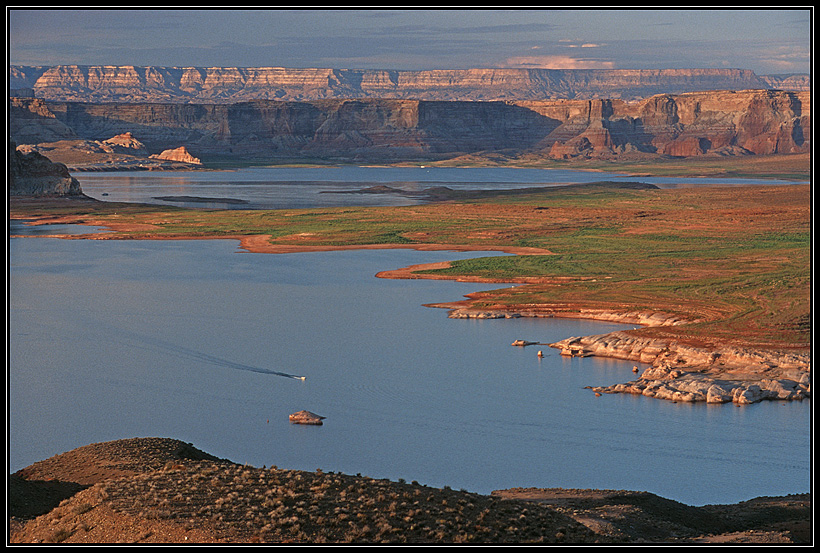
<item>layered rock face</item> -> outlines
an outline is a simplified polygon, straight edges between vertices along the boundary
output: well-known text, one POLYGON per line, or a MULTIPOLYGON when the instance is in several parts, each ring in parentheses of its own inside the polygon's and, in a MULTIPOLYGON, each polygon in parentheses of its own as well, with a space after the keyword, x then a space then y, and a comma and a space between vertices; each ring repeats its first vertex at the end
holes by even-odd
POLYGON ((265 99, 308 101, 333 98, 378 98, 432 100, 520 100, 612 98, 635 99, 662 93, 677 93, 708 90, 734 90, 780 88, 788 90, 809 90, 808 76, 782 76, 760 77, 750 70, 732 69, 602 70, 506 69, 431 70, 423 71, 330 69, 317 68, 297 69, 275 67, 255 68, 217 67, 201 68, 63 65, 47 67, 11 66, 9 87, 19 96, 31 95, 48 100, 96 102, 218 102, 229 103, 265 99))
POLYGON ((355 100, 320 100, 308 102, 258 101, 229 104, 99 104, 45 101, 41 99, 11 98, 9 110, 11 137, 21 143, 47 143, 57 137, 105 140, 130 131, 152 154, 185 145, 191 154, 200 158, 213 154, 245 157, 307 156, 381 160, 432 159, 477 152, 532 153, 560 158, 590 157, 730 155, 803 153, 810 151, 810 94, 765 90, 665 94, 634 102, 613 99, 500 102, 451 102, 377 99, 355 100))
POLYGON ((541 144, 554 158, 589 157, 615 157, 620 154, 645 153, 686 157, 708 154, 731 155, 759 155, 810 152, 810 92, 747 91, 692 92, 678 95, 662 94, 635 103, 618 100, 594 100, 584 103, 576 101, 520 103, 549 118, 562 122, 541 144))
POLYGON ((673 340, 645 339, 626 332, 615 332, 603 335, 568 338, 550 345, 566 356, 600 356, 630 360, 652 364, 636 380, 621 384, 590 388, 599 393, 624 393, 682 402, 732 403, 747 404, 767 400, 803 400, 811 397, 811 359, 808 353, 758 351, 727 346, 716 349, 707 349, 685 345, 673 340))
POLYGON ((78 196, 82 194, 79 182, 70 175, 65 165, 51 162, 48 158, 36 152, 24 153, 18 151, 14 142, 10 141, 8 148, 8 195, 13 196, 78 196))

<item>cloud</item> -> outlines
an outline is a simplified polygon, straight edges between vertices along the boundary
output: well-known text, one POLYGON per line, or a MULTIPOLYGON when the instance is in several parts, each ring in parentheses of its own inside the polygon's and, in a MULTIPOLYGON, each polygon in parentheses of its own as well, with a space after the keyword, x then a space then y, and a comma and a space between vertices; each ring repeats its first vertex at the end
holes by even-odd
POLYGON ((615 68, 614 62, 610 61, 595 59, 574 58, 570 56, 552 55, 547 55, 543 56, 524 56, 508 58, 503 65, 505 67, 557 69, 611 69, 615 68))
MULTIPOLYGON (((562 44, 563 47, 568 48, 599 48, 603 46, 602 44, 592 43, 585 43, 581 44, 562 44)), ((566 42, 568 41, 563 41, 566 42)))
POLYGON ((810 66, 811 61, 811 57, 809 52, 801 47, 797 47, 783 46, 785 47, 775 48, 758 52, 757 60, 761 65, 765 65, 769 67, 774 71, 789 72, 799 72, 805 66, 810 66))

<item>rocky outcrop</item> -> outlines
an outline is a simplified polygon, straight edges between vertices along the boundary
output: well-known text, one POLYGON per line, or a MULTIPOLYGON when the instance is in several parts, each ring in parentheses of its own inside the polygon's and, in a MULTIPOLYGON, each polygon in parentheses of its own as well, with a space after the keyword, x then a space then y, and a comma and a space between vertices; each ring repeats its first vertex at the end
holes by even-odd
POLYGON ((18 151, 14 142, 9 141, 8 154, 8 195, 13 196, 78 196, 83 195, 78 181, 70 175, 65 165, 51 162, 48 158, 37 152, 25 153, 18 151))
POLYGON ((90 140, 104 140, 123 133, 134 133, 153 154, 184 144, 201 158, 217 154, 243 158, 302 157, 334 157, 347 160, 396 161, 410 159, 442 159, 468 153, 500 152, 509 155, 531 154, 561 158, 589 158, 614 159, 634 157, 724 155, 760 155, 810 152, 810 94, 759 90, 664 94, 635 102, 612 99, 515 102, 448 102, 405 100, 327 100, 308 102, 259 101, 227 104, 103 104, 59 102, 17 98, 10 99, 9 115, 12 138, 23 144, 47 142, 57 134, 90 140))
POLYGON ((798 376, 799 380, 792 378, 763 378, 752 380, 740 380, 704 377, 696 372, 689 372, 678 368, 674 369, 667 367, 655 367, 649 369, 636 381, 605 387, 591 387, 597 393, 627 393, 679 402, 696 402, 750 404, 766 400, 802 400, 810 397, 810 380, 807 373, 798 376))
POLYGON ((498 310, 480 310, 470 307, 451 309, 448 314, 448 318, 459 319, 496 319, 505 318, 510 319, 523 317, 534 318, 551 318, 555 317, 591 319, 624 324, 635 324, 649 326, 674 326, 698 321, 683 318, 679 315, 658 311, 613 312, 604 310, 590 309, 557 310, 549 306, 538 306, 530 308, 521 308, 498 310))
POLYGON ((103 144, 118 149, 131 153, 144 153, 146 149, 144 144, 134 137, 131 132, 125 132, 103 141, 103 144))
POLYGON ((627 393, 675 401, 690 402, 725 403, 729 402, 745 404, 768 400, 800 400, 810 397, 811 387, 810 355, 805 353, 764 351, 726 346, 713 349, 690 346, 674 340, 648 339, 624 331, 601 335, 569 338, 549 345, 560 350, 562 355, 571 357, 600 356, 635 361, 652 365, 636 380, 611 386, 590 388, 597 393, 627 393))
POLYGON ((808 90, 809 75, 759 77, 753 71, 738 69, 593 70, 484 68, 456 70, 373 70, 263 67, 257 68, 220 67, 96 66, 63 65, 59 66, 9 66, 10 88, 48 100, 94 102, 235 102, 267 99, 309 101, 324 99, 377 98, 461 101, 612 98, 635 99, 663 93, 678 93, 707 90, 732 90, 778 88, 789 90, 808 90))
POLYGON ((191 155, 184 145, 177 148, 166 150, 158 154, 151 155, 150 158, 155 159, 180 162, 190 164, 201 165, 201 160, 191 155))

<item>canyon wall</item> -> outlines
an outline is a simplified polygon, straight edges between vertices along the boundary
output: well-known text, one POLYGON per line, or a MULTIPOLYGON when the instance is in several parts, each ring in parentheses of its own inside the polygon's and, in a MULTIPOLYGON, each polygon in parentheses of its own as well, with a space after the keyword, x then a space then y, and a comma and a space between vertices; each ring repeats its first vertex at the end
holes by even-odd
POLYGON ((361 160, 438 159, 467 153, 499 152, 511 155, 530 153, 557 158, 621 158, 633 156, 759 155, 810 152, 810 93, 767 90, 745 90, 664 94, 633 102, 616 99, 514 101, 432 101, 385 99, 290 101, 262 100, 233 103, 97 103, 49 101, 36 98, 10 98, 9 112, 11 138, 22 145, 77 139, 102 141, 129 132, 152 154, 184 145, 191 154, 206 161, 209 155, 230 155, 241 158, 302 157, 328 157, 361 160))
POLYGON ((50 100, 96 102, 192 102, 225 103, 269 99, 299 101, 326 99, 379 98, 429 100, 531 100, 607 98, 636 99, 663 93, 678 93, 711 90, 736 90, 781 88, 793 91, 809 91, 810 79, 808 75, 758 76, 750 70, 734 69, 596 70, 539 69, 477 69, 409 71, 403 70, 303 69, 279 68, 180 67, 91 66, 64 65, 60 66, 9 66, 9 87, 17 97, 36 97, 50 100))

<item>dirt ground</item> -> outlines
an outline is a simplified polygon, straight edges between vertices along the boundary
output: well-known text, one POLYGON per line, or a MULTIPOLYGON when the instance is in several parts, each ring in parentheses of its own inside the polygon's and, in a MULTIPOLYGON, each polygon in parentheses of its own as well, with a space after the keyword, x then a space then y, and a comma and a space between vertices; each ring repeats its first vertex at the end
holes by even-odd
POLYGON ((813 542, 810 494, 755 499, 737 504, 694 507, 638 491, 521 488, 494 492, 488 496, 462 491, 334 473, 292 471, 275 467, 249 467, 212 456, 184 442, 163 438, 135 438, 88 445, 36 463, 8 477, 9 543, 390 543, 532 543, 807 544, 813 542))

